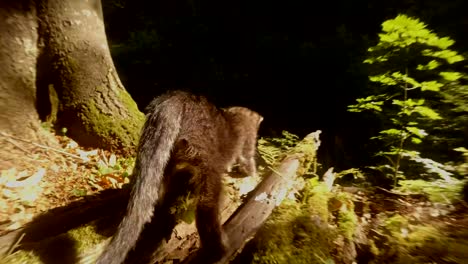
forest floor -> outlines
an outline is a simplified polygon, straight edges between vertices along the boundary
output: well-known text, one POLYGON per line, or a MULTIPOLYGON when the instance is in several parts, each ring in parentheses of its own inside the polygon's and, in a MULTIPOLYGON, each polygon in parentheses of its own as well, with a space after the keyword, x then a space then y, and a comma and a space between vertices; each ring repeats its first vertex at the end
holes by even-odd
MULTIPOLYGON (((458 197, 448 199, 449 195, 442 194, 442 199, 433 199, 433 194, 422 191, 395 192, 376 188, 363 189, 351 187, 337 187, 335 191, 351 193, 358 224, 353 236, 356 251, 354 255, 355 263, 468 263, 468 204, 458 197)), ((132 169, 133 159, 124 159, 102 150, 80 148, 75 142, 64 136, 55 136, 60 147, 50 147, 1 134, 0 141, 2 156, 8 155, 9 159, 0 163, 1 174, 0 179, 0 237, 20 228, 40 215, 52 209, 67 206, 106 189, 118 189, 127 182, 132 169)), ((341 245, 336 245, 336 250, 330 250, 334 263, 353 263, 347 258, 341 258, 343 252, 339 252, 341 245)), ((336 205, 329 202, 328 209, 332 220, 336 205)), ((262 264, 261 260, 251 261, 262 264)))
POLYGON ((375 189, 371 191, 366 191, 359 195, 359 200, 355 200, 355 212, 360 219, 358 229, 364 233, 354 237, 364 237, 363 247, 359 253, 359 242, 356 238, 359 263, 468 263, 468 204, 457 197, 451 200, 446 199, 442 202, 434 198, 433 193, 425 193, 421 191, 412 193, 390 192, 380 189, 375 189), (359 211, 367 206, 368 210, 359 211))
POLYGON ((128 176, 132 169, 132 160, 122 159, 107 151, 96 149, 82 149, 77 143, 65 136, 55 136, 57 145, 53 147, 2 134, 0 135, 1 157, 9 157, 0 163, 1 174, 0 179, 0 235, 20 227, 32 220, 36 216, 51 209, 69 204, 108 188, 120 188, 123 184, 128 182, 128 176))

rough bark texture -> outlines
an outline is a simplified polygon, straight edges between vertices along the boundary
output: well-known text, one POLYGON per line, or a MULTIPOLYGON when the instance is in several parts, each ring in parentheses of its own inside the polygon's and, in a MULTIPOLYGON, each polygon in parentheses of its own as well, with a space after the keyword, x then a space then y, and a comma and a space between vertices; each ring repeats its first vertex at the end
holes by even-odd
POLYGON ((35 89, 36 75, 37 41, 38 37, 37 32, 36 10, 30 1, 1 1, 0 6, 0 102, 0 130, 16 136, 27 137, 34 137, 39 126, 39 120, 35 107, 36 93, 35 89))
POLYGON ((38 106, 42 117, 49 115, 53 110, 48 107, 47 98, 50 90, 56 92, 59 102, 57 114, 58 124, 67 128, 70 136, 83 146, 98 146, 110 149, 126 148, 130 149, 135 146, 144 117, 122 85, 119 79, 111 58, 105 33, 100 1, 45 0, 38 3, 37 13, 40 23, 39 29, 40 43, 43 48, 38 60, 38 90, 42 96, 40 102, 47 102, 38 106))
MULTIPOLYGON (((18 1, 0 1, 0 108, 0 132, 50 146, 57 146, 55 139, 40 126, 40 120, 36 108, 36 74, 38 50, 37 45, 38 37, 37 30, 38 26, 35 6, 31 0, 22 0, 18 1)), ((30 161, 24 158, 29 152, 14 144, 2 134, 0 138, 0 170, 9 169, 15 167, 21 170, 30 166, 30 161)))
MULTIPOLYGON (((81 1, 67 0, 17 0, 17 1, 0 1, 0 62, 2 70, 0 72, 0 130, 12 135, 43 143, 52 144, 53 140, 40 126, 40 119, 68 128, 68 135, 82 145, 115 150, 133 150, 136 144, 144 117, 122 85, 113 64, 107 42, 104 27, 100 0, 81 1)), ((7 160, 9 151, 0 151, 1 160, 7 160)), ((9 163, 1 165, 3 169, 12 165, 9 163)))

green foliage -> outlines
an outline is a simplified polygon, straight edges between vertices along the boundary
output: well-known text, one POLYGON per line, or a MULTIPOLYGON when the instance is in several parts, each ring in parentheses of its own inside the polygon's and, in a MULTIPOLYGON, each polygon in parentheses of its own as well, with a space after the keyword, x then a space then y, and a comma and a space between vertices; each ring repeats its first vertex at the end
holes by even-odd
POLYGON ((90 174, 88 183, 94 186, 99 189, 100 187, 95 183, 104 181, 110 185, 115 188, 128 188, 132 187, 128 184, 125 184, 130 181, 129 177, 133 171, 135 159, 134 157, 129 158, 121 157, 118 158, 112 153, 108 159, 105 156, 96 163, 96 168, 92 169, 95 173, 90 174))
POLYGON ((399 14, 396 18, 385 21, 382 25, 382 32, 379 36, 380 42, 375 46, 368 49, 370 55, 364 62, 372 65, 371 69, 377 73, 369 77, 370 81, 377 84, 375 94, 362 98, 357 99, 357 104, 348 106, 349 112, 371 111, 380 116, 387 128, 371 139, 380 140, 385 143, 386 149, 377 153, 377 155, 386 157, 390 164, 384 168, 391 169, 395 186, 400 177, 405 177, 400 170, 402 158, 406 157, 423 164, 427 168, 438 168, 434 172, 442 175, 440 166, 435 162, 430 162, 426 159, 420 158, 419 154, 407 149, 412 146, 420 144, 429 133, 422 128, 422 124, 442 119, 441 115, 435 110, 431 106, 424 97, 429 98, 435 94, 440 96, 441 89, 448 82, 452 82, 461 78, 461 74, 453 71, 439 70, 441 66, 461 61, 465 59, 456 52, 448 49, 455 42, 447 37, 440 38, 417 19, 399 14))
POLYGON ((135 159, 134 157, 128 158, 118 158, 113 154, 112 154, 107 162, 107 160, 99 160, 96 166, 97 166, 97 171, 98 175, 102 175, 113 174, 121 175, 123 177, 129 177, 131 174, 133 170, 135 159))
POLYGON ((375 237, 370 247, 373 247, 372 252, 375 253, 375 259, 370 263, 387 263, 390 258, 392 263, 465 263, 468 246, 466 239, 468 233, 463 228, 459 231, 451 231, 442 229, 438 226, 423 224, 401 215, 397 214, 383 221, 383 225, 377 228, 378 232, 383 235, 375 237), (379 250, 379 247, 384 247, 386 250, 379 250), (446 231, 450 232, 449 236, 446 231))
POLYGON ((454 179, 450 178, 453 174, 447 171, 447 166, 444 165, 431 159, 421 157, 419 152, 415 151, 403 151, 401 154, 402 156, 423 166, 427 172, 432 173, 437 175, 443 179, 447 182, 453 182, 454 179))
MULTIPOLYGON (((441 113, 445 117, 441 121, 434 124, 430 123, 428 124, 434 132, 429 135, 428 140, 434 142, 434 145, 447 150, 453 150, 460 146, 468 146, 468 86, 465 84, 468 83, 468 76, 465 74, 462 78, 455 81, 449 81, 440 93, 442 98, 439 99, 439 104, 443 103, 443 108, 441 113)), ((446 154, 445 161, 464 162, 463 157, 455 152, 451 151, 446 154)), ((451 78, 447 76, 443 78, 451 78)))
POLYGON ((455 169, 460 175, 467 176, 468 174, 468 149, 467 149, 463 147, 461 147, 454 149, 455 151, 460 152, 461 152, 464 159, 464 161, 456 166, 455 169))
MULTIPOLYGON (((300 140, 298 136, 286 131, 282 131, 282 137, 274 138, 275 137, 261 138, 258 142, 258 150, 263 159, 266 163, 268 168, 271 169, 274 167, 288 155, 299 155, 300 166, 297 172, 297 174, 309 177, 314 177, 318 166, 316 154, 320 141, 319 136, 321 132, 320 130, 306 136, 304 139, 300 140)), ((263 172, 266 168, 259 166, 259 171, 263 172)))
MULTIPOLYGON (((383 51, 383 54, 379 54, 379 56, 372 56, 365 60, 366 63, 376 63, 389 61, 392 56, 399 56, 394 52, 398 52, 407 48, 412 48, 416 45, 423 45, 424 49, 422 50, 423 56, 431 57, 435 59, 441 59, 451 63, 457 62, 463 60, 463 56, 459 55, 454 51, 447 49, 454 44, 454 41, 447 37, 439 38, 436 34, 429 30, 425 24, 417 19, 403 15, 398 15, 396 18, 385 21, 382 25, 382 33, 379 34, 380 42, 374 47, 369 48, 368 51, 373 52, 383 51)), ((434 69, 438 66, 436 62, 430 62, 425 65, 430 66, 434 69)))
POLYGON ((61 128, 60 131, 61 135, 66 135, 68 131, 69 130, 65 127, 61 128))
POLYGON ((358 222, 354 209, 353 198, 351 194, 339 192, 330 192, 326 184, 316 178, 306 179, 303 188, 294 199, 285 199, 281 205, 276 208, 257 234, 250 245, 255 247, 254 259, 251 263, 335 263, 333 259, 341 259, 335 252, 344 252, 348 249, 337 249, 336 241, 343 239, 350 240, 354 236, 358 222))
POLYGON ((341 178, 346 175, 351 174, 353 175, 355 179, 359 179, 363 180, 366 178, 362 171, 360 169, 354 168, 349 168, 351 169, 344 170, 337 173, 336 172, 335 178, 337 179, 341 178))
POLYGON ((381 106, 384 104, 385 95, 372 95, 365 98, 360 98, 356 99, 358 103, 358 104, 349 106, 349 111, 352 112, 360 112, 364 110, 372 110, 377 112, 381 112, 382 110, 381 106))
POLYGON ((282 137, 277 138, 273 137, 261 138, 258 141, 258 150, 263 159, 267 162, 267 164, 271 166, 281 158, 284 154, 290 150, 295 146, 296 146, 299 141, 299 137, 293 134, 286 131, 282 131, 282 137))
MULTIPOLYGON (((452 105, 453 107, 453 111, 457 113, 463 113, 466 117, 468 113, 468 86, 456 84, 457 85, 449 85, 448 89, 442 93, 444 97, 444 101, 452 105)), ((465 81, 468 81, 468 78, 464 77, 465 81)))
POLYGON ((183 195, 179 196, 173 206, 171 206, 170 211, 171 214, 175 215, 176 219, 177 219, 184 222, 188 224, 190 224, 194 221, 196 216, 195 216, 197 200, 195 196, 190 192, 189 192, 185 195, 183 195))
POLYGON ((400 181, 400 185, 397 189, 403 192, 422 193, 426 194, 432 202, 445 203, 445 204, 452 203, 456 201, 461 199, 461 191, 463 187, 464 181, 454 179, 450 182, 441 180, 431 181, 432 182, 421 180, 404 180, 400 181))

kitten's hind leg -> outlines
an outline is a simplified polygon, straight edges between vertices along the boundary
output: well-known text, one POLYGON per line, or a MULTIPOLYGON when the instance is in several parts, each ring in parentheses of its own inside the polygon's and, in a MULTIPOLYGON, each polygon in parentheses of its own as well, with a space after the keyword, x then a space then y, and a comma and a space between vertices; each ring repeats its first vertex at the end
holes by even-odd
POLYGON ((220 221, 219 212, 219 204, 222 187, 221 173, 208 169, 201 170, 202 175, 199 177, 204 180, 200 182, 199 191, 199 198, 197 206, 196 219, 196 223, 201 242, 201 254, 206 261, 215 261, 221 258, 225 252, 225 244, 227 239, 225 238, 220 221))

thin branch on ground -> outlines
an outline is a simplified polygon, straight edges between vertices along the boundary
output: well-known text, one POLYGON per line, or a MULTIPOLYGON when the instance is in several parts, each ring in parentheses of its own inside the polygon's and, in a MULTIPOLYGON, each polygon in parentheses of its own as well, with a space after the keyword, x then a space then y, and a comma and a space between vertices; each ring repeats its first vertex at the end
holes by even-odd
POLYGON ((52 151, 63 154, 64 155, 78 159, 82 161, 86 161, 87 160, 79 156, 63 151, 59 149, 54 148, 43 145, 27 140, 16 137, 3 132, 0 132, 0 136, 1 135, 10 139, 11 140, 16 140, 21 141, 26 143, 31 144, 35 146, 43 149, 52 151))

